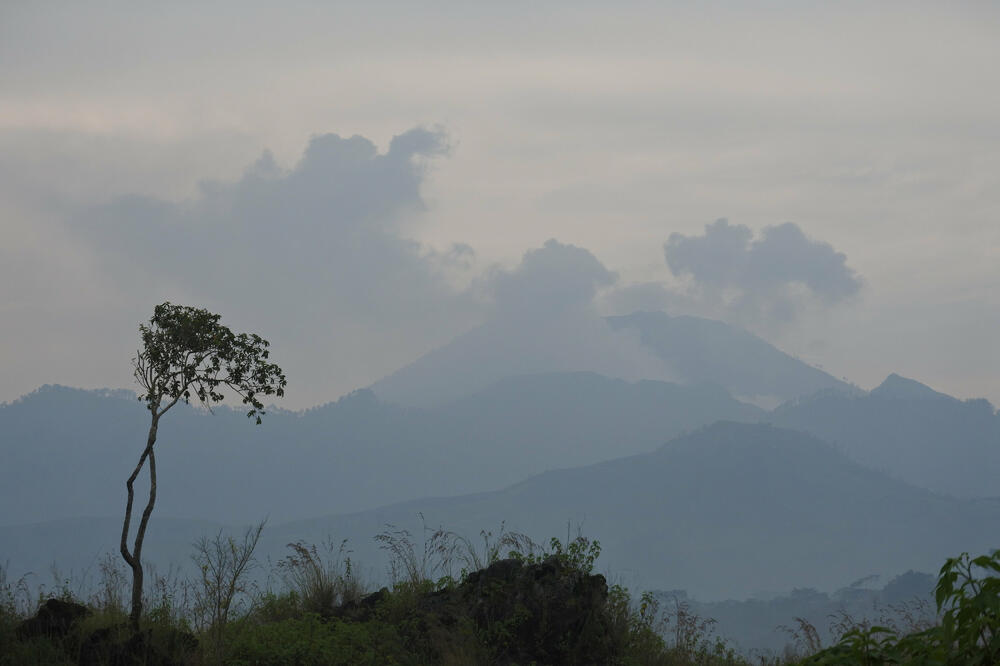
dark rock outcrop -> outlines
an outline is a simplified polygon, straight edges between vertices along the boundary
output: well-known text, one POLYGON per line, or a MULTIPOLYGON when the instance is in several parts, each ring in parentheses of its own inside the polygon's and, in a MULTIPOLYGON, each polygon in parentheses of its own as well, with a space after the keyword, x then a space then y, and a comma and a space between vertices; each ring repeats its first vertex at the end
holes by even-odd
POLYGON ((384 587, 373 593, 367 595, 356 601, 350 601, 333 609, 329 614, 330 617, 346 621, 357 622, 366 622, 373 619, 377 606, 382 602, 389 597, 389 590, 384 587))
MULTIPOLYGON (((517 559, 504 559, 473 573, 457 586, 419 594, 408 611, 404 625, 411 627, 421 636, 433 637, 431 651, 471 638, 478 646, 479 658, 493 664, 515 664, 580 665, 612 663, 621 646, 611 627, 606 612, 608 589, 604 576, 588 574, 565 557, 551 556, 540 562, 527 562, 517 559)), ((336 614, 346 620, 372 616, 360 613, 367 600, 377 604, 387 595, 377 593, 336 614)))
POLYGON ((35 637, 61 638, 68 634, 76 622, 90 614, 90 610, 81 604, 50 598, 40 607, 35 615, 21 622, 16 629, 16 636, 21 640, 28 640, 35 637))
POLYGON ((616 651, 616 643, 609 629, 605 612, 608 590, 604 576, 587 574, 559 557, 550 557, 539 563, 529 564, 513 559, 501 560, 485 569, 472 573, 456 590, 461 608, 495 647, 498 663, 595 664, 610 663, 616 651))

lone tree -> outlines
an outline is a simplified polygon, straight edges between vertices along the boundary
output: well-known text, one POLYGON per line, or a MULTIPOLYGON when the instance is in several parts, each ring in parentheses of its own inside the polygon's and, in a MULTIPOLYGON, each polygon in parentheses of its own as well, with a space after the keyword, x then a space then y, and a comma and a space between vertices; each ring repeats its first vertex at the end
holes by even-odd
POLYGON ((208 408, 226 397, 222 392, 227 387, 238 395, 250 408, 247 415, 259 424, 264 413, 260 396, 283 396, 286 379, 280 367, 268 362, 268 341, 255 334, 236 334, 219 323, 220 316, 203 309, 176 305, 166 302, 155 307, 149 326, 140 325, 142 347, 133 359, 134 375, 142 389, 138 399, 145 402, 151 418, 146 445, 134 470, 127 480, 127 502, 120 544, 121 554, 133 572, 130 624, 137 632, 142 608, 143 572, 141 557, 146 528, 155 503, 157 487, 154 447, 160 418, 180 401, 187 403, 194 397, 208 408), (133 484, 148 460, 150 485, 148 499, 142 514, 131 551, 128 544, 134 497, 133 484))

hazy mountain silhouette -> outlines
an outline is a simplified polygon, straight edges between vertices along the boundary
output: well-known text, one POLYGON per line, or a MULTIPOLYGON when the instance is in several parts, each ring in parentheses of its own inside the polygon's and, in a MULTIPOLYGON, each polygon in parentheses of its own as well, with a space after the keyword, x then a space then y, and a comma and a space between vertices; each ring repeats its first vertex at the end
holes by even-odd
POLYGON ((671 316, 661 312, 638 312, 631 315, 603 318, 578 316, 569 319, 557 317, 530 323, 494 321, 467 333, 371 385, 374 392, 387 401, 404 405, 425 406, 444 403, 491 385, 503 377, 534 371, 571 371, 586 370, 624 379, 667 379, 686 384, 718 384, 734 395, 772 407, 782 402, 827 388, 851 390, 851 386, 786 354, 752 334, 722 322, 690 316, 671 316))
POLYGON ((847 455, 864 464, 882 470, 907 482, 939 492, 964 497, 1000 497, 1000 416, 989 402, 983 399, 962 401, 938 392, 918 382, 893 374, 868 394, 846 394, 836 391, 826 391, 780 406, 769 417, 776 424, 806 431, 835 444, 847 455))
MULTIPOLYGON (((371 391, 359 391, 330 404, 301 413, 273 411, 256 427, 240 411, 221 408, 213 415, 178 405, 161 423, 158 446, 159 497, 157 515, 230 521, 250 521, 269 515, 276 520, 305 517, 332 511, 353 511, 430 494, 450 495, 499 488, 550 468, 581 465, 654 449, 674 435, 720 419, 758 420, 761 410, 738 402, 718 387, 677 385, 651 381, 628 383, 587 373, 511 377, 482 392, 433 409, 406 409, 381 402, 371 391)), ((48 386, 0 409, 0 525, 85 515, 115 515, 123 509, 125 479, 134 466, 148 427, 148 412, 129 392, 88 391, 48 386)))
POLYGON ((614 330, 604 319, 587 311, 556 309, 550 312, 532 312, 532 316, 507 315, 495 318, 421 357, 372 385, 371 389, 385 401, 407 406, 429 407, 441 405, 482 390, 506 377, 535 373, 589 371, 608 377, 633 381, 644 379, 673 380, 670 370, 652 350, 644 348, 635 332, 614 330))
MULTIPOLYGON (((419 553, 423 539, 417 514, 422 512, 431 528, 441 525, 475 538, 482 528, 495 530, 502 522, 539 540, 566 534, 567 520, 603 543, 602 564, 635 588, 686 589, 700 599, 741 598, 762 591, 786 591, 796 587, 817 587, 832 590, 868 574, 894 575, 910 569, 934 571, 946 557, 962 551, 983 552, 995 546, 994 537, 1000 527, 1000 501, 969 501, 935 495, 854 463, 830 445, 805 434, 764 425, 721 422, 672 441, 656 451, 579 468, 549 471, 498 491, 455 497, 417 500, 358 513, 269 526, 261 545, 261 557, 281 558, 290 540, 350 539, 352 558, 372 576, 382 571, 384 555, 371 538, 390 523, 413 531, 419 553)), ((0 528, 0 543, 19 543, 19 557, 34 563, 55 559, 65 566, 83 566, 95 556, 81 549, 69 532, 44 525, 0 528), (42 542, 35 532, 48 534, 42 542)), ((117 521, 87 522, 90 533, 105 532, 104 540, 114 544, 117 521)), ((152 521, 150 534, 157 535, 157 521, 152 521)), ((165 529, 183 533, 176 523, 165 529)), ((150 549, 151 559, 163 555, 150 549)))
POLYGON ((605 565, 622 576, 633 577, 640 587, 667 589, 685 588, 701 598, 744 597, 759 591, 809 586, 834 589, 868 574, 896 574, 910 569, 934 571, 946 557, 962 551, 983 552, 995 547, 994 536, 1000 526, 1000 502, 960 500, 933 494, 857 464, 829 445, 806 434, 765 425, 721 422, 675 440, 654 452, 584 467, 546 472, 500 491, 453 498, 420 500, 356 514, 284 525, 271 532, 274 545, 294 536, 349 538, 361 561, 378 557, 370 538, 388 523, 407 526, 420 537, 414 518, 420 511, 431 526, 442 525, 475 536, 481 528, 495 528, 502 522, 537 539, 565 535, 567 522, 582 524, 585 533, 602 541, 605 565))
POLYGON ((689 383, 709 382, 723 386, 734 395, 765 401, 785 401, 828 388, 839 388, 849 393, 858 390, 823 371, 788 355, 756 336, 744 330, 718 321, 690 316, 671 316, 662 312, 638 312, 625 316, 609 317, 608 321, 615 330, 634 330, 639 333, 642 344, 653 351, 669 365, 678 381, 689 383))

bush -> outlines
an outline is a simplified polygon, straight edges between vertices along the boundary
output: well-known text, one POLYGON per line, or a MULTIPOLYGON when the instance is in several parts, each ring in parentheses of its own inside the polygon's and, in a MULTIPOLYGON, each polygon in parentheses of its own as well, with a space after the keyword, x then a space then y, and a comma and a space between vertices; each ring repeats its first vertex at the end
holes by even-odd
POLYGON ((1000 663, 1000 576, 1000 550, 974 559, 966 553, 947 560, 940 571, 934 595, 941 623, 924 630, 901 636, 894 628, 883 626, 858 627, 847 631, 836 645, 803 660, 803 664, 837 665, 842 664, 883 664, 928 663, 955 665, 990 665, 1000 663))

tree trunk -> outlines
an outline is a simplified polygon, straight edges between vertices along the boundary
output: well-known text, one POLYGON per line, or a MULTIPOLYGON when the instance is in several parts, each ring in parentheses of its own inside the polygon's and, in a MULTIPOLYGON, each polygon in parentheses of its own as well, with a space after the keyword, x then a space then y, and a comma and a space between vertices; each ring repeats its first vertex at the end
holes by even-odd
POLYGON ((132 587, 130 621, 133 631, 138 632, 142 609, 143 573, 141 554, 146 528, 155 503, 156 493, 156 479, 155 456, 153 450, 156 439, 159 417, 158 404, 151 404, 151 421, 146 446, 134 470, 126 482, 127 492, 127 502, 120 544, 120 552, 132 571, 133 580, 132 587), (149 460, 150 480, 149 497, 137 530, 134 546, 130 553, 128 546, 128 538, 134 500, 134 492, 133 485, 147 459, 149 460))

